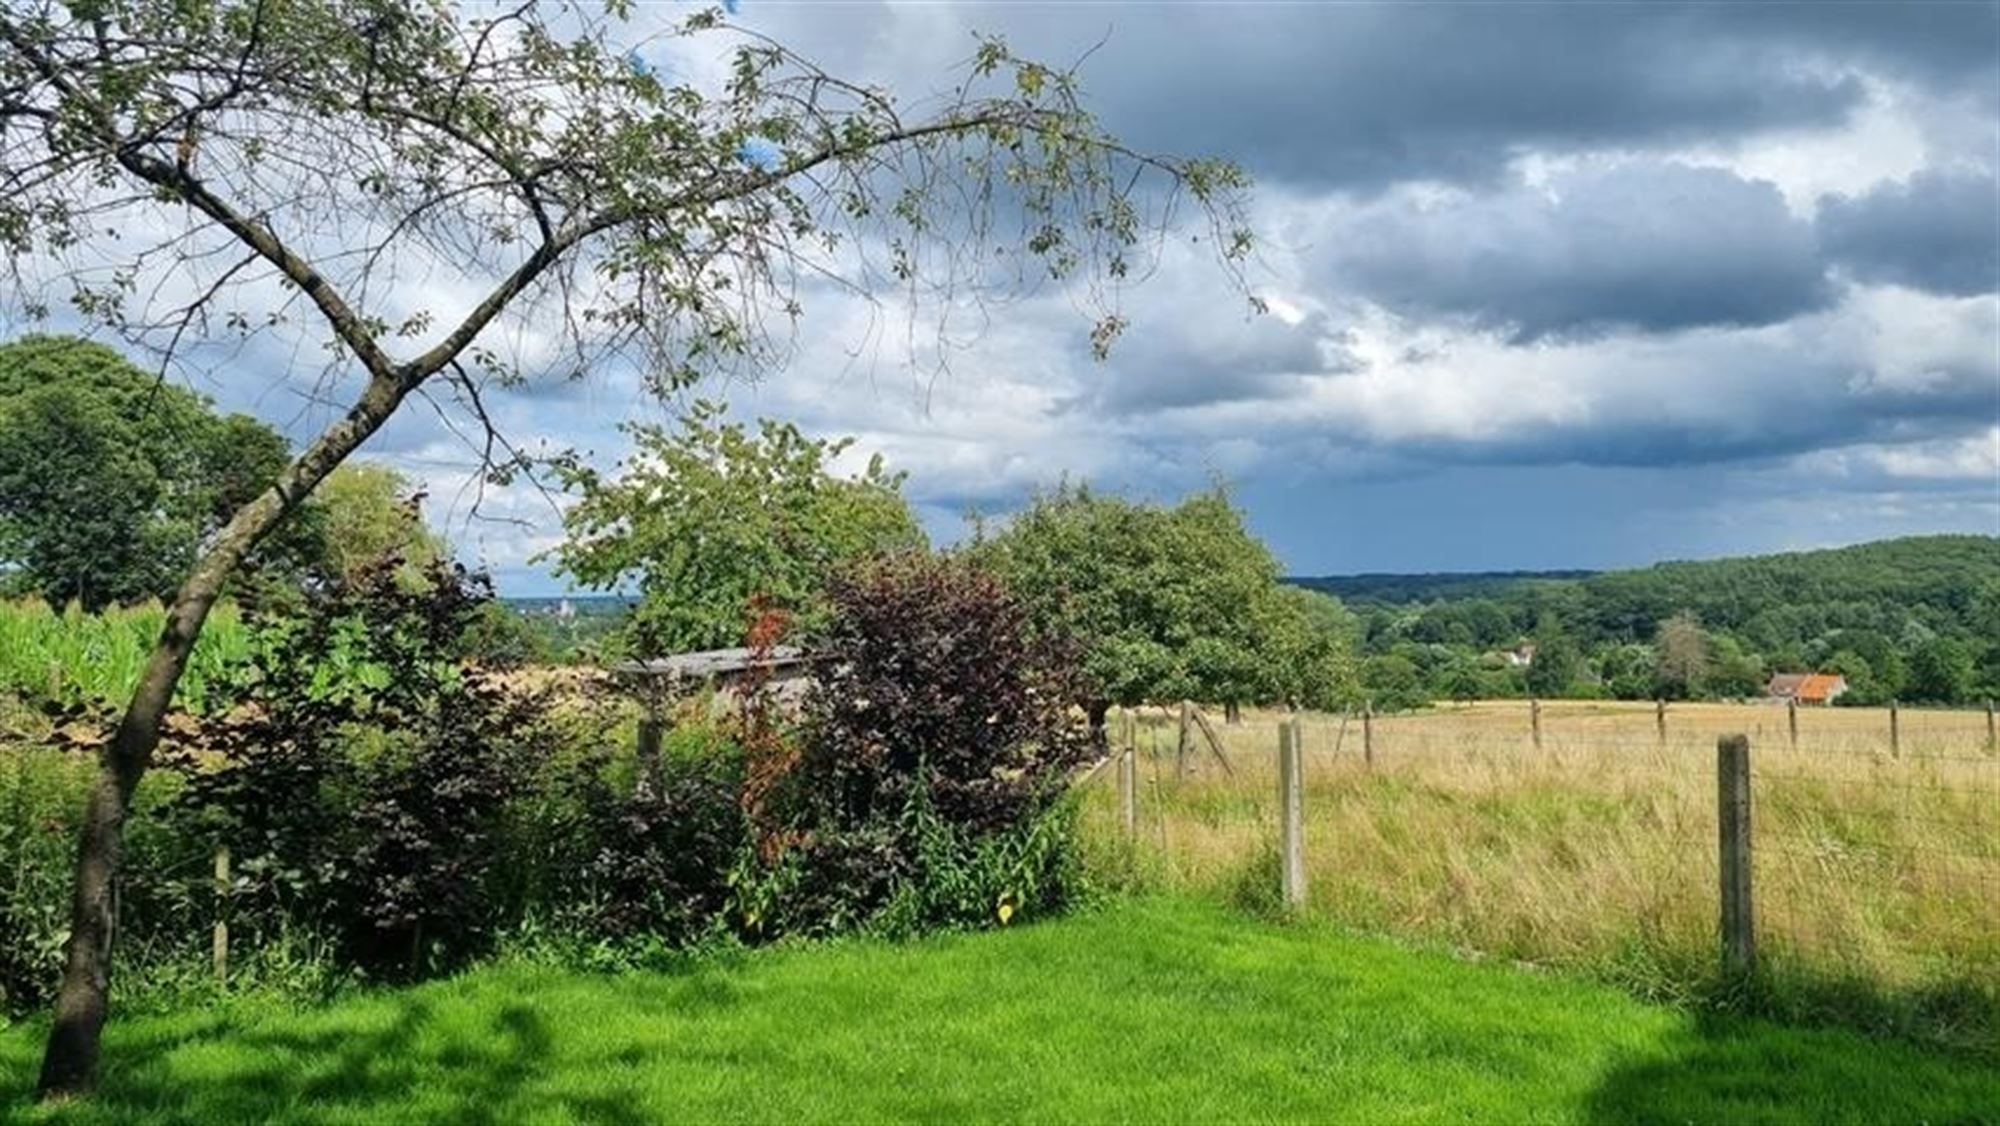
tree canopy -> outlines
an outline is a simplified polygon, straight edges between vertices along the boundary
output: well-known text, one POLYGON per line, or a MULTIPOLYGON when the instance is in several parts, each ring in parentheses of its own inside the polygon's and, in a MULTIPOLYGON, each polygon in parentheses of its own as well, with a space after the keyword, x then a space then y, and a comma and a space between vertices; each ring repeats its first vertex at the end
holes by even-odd
MULTIPOLYGON (((269 487, 290 456, 287 444, 273 428, 242 414, 218 415, 206 398, 139 369, 114 348, 72 337, 32 335, 0 345, 0 572, 7 587, 58 602, 78 601, 88 608, 171 595, 199 551, 239 506, 269 487)), ((322 543, 315 528, 305 527, 266 547, 251 568, 290 574, 314 563, 322 543)))
POLYGON ((347 462, 330 473, 315 492, 311 503, 318 509, 325 542, 325 568, 329 576, 352 583, 385 557, 393 555, 401 559, 401 576, 412 582, 451 553, 445 539, 424 522, 420 505, 421 496, 407 478, 392 466, 370 462, 347 462))
POLYGON ((900 492, 903 476, 888 471, 878 454, 854 474, 838 474, 833 464, 853 442, 811 439, 793 424, 761 419, 754 430, 725 418, 723 407, 703 401, 671 428, 648 425, 627 427, 635 450, 611 477, 582 466, 565 471, 565 482, 579 497, 563 515, 568 538, 553 552, 559 570, 590 588, 632 587, 640 595, 627 634, 628 648, 642 656, 741 645, 751 618, 759 610, 779 610, 791 616, 795 632, 813 634, 827 619, 826 587, 840 565, 866 556, 925 547, 925 537, 900 492))
POLYGON ((2000 694, 2000 538, 1945 535, 1891 540, 1821 551, 1668 564, 1578 577, 1575 573, 1403 576, 1295 580, 1306 586, 1344 592, 1362 617, 1368 653, 1400 656, 1418 670, 1429 694, 1442 698, 1472 687, 1480 694, 1605 695, 1620 698, 1729 698, 1761 694, 1771 672, 1839 671, 1850 683, 1841 703, 1879 706, 1894 698, 1961 704, 2000 694), (1531 637, 1540 645, 1529 669, 1483 667, 1468 680, 1467 667, 1531 637), (1541 634, 1553 627, 1568 640, 1557 660, 1541 634))
POLYGON ((1067 484, 1036 497, 1003 527, 981 533, 968 551, 1002 576, 1030 607, 1043 630, 1073 632, 1085 645, 1085 668, 1102 700, 1126 705, 1186 698, 1229 704, 1322 698, 1351 688, 1344 612, 1332 599, 1284 592, 1275 558, 1245 527, 1240 512, 1220 489, 1194 495, 1171 507, 1145 504, 1067 484))

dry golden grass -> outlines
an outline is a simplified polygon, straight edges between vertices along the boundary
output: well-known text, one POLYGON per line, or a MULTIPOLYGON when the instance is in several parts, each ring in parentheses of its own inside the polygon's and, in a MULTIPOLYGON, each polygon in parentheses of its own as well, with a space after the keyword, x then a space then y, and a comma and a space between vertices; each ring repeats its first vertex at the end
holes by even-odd
MULTIPOLYGON (((1798 749, 1790 747, 1785 709, 1760 705, 1673 705, 1662 741, 1651 704, 1545 703, 1540 748, 1535 746, 1526 702, 1483 703, 1373 720, 1374 765, 1365 763, 1360 719, 1304 715, 1309 906, 1353 925, 1491 955, 1592 970, 1657 996, 1689 995, 1717 988, 1716 736, 1740 731, 1752 737, 1756 906, 1761 950, 1772 981, 1813 982, 1814 997, 1795 990, 1795 1008, 1849 1006, 1854 996, 1919 1017, 1928 1030, 1994 1046, 2000 1011, 2000 758, 1987 750, 1984 712, 1902 711, 1900 754, 1890 755, 1887 710, 1800 709, 1798 749)), ((1173 726, 1161 715, 1138 724, 1141 860, 1163 879, 1254 900, 1275 895, 1277 714, 1250 714, 1240 726, 1217 724, 1235 773, 1227 775, 1204 750, 1178 769, 1173 726)), ((1103 771, 1092 785, 1086 822, 1100 843, 1118 834, 1114 772, 1103 771)))

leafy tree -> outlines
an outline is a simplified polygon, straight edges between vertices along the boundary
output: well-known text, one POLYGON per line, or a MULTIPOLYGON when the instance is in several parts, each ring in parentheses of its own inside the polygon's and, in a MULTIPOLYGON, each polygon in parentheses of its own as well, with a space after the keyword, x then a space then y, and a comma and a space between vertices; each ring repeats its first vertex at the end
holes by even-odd
POLYGON ((1257 600, 1257 631, 1263 639, 1265 698, 1319 710, 1348 709, 1360 702, 1359 670, 1354 653, 1355 618, 1335 597, 1287 585, 1279 585, 1271 598, 1257 600))
POLYGON ((1310 608, 1279 592, 1277 560, 1243 525, 1241 514, 1220 490, 1197 494, 1170 508, 1143 504, 1066 484, 1035 498, 999 532, 983 532, 969 550, 973 557, 1002 575, 1031 608, 1040 629, 1053 634, 1072 631, 1085 644, 1093 720, 1100 721, 1108 705, 1192 698, 1231 705, 1314 692, 1308 681, 1319 675, 1338 685, 1334 615, 1324 607, 1310 608), (1308 662, 1306 667, 1284 665, 1280 652, 1308 662), (1322 614, 1317 626, 1303 614, 1322 614))
POLYGON ((158 476, 102 406, 71 387, 49 387, 0 405, 0 558, 7 561, 9 585, 59 603, 75 600, 92 612, 112 603, 142 598, 157 587, 159 554, 147 535, 161 489, 158 476))
POLYGON ((1710 641, 1692 613, 1680 612, 1661 623, 1656 640, 1655 685, 1660 698, 1685 699, 1695 696, 1710 668, 1710 641))
POLYGON ((554 552, 559 568, 588 587, 606 589, 635 585, 640 596, 628 630, 627 647, 645 656, 742 644, 753 604, 788 613, 799 631, 814 633, 826 622, 825 588, 839 566, 860 557, 925 547, 925 538, 900 490, 904 475, 888 472, 877 454, 854 476, 836 475, 832 464, 853 442, 809 439, 794 425, 762 419, 755 432, 724 420, 720 404, 698 402, 672 431, 655 426, 628 426, 636 450, 611 478, 583 466, 567 471, 565 482, 581 496, 563 515, 568 538, 554 552))
POLYGON ((406 583, 430 572, 433 565, 451 554, 444 539, 423 522, 419 495, 405 477, 393 467, 376 463, 348 462, 331 471, 315 492, 313 502, 319 512, 325 539, 325 567, 330 577, 351 584, 389 555, 400 558, 399 574, 406 583))
POLYGON ((1962 703, 1971 699, 1976 681, 1974 659, 1968 646, 1952 638, 1934 638, 1919 645, 1911 655, 1905 692, 1909 700, 1945 704, 1962 703))
POLYGON ((1623 700, 1635 700, 1651 698, 1654 688, 1655 656, 1650 646, 1626 643, 1603 646, 1599 649, 1597 658, 1600 678, 1610 696, 1623 700))
POLYGON ((1526 685, 1530 695, 1538 697, 1558 697, 1564 694, 1576 679, 1582 662, 1582 653, 1554 614, 1545 612, 1538 619, 1535 635, 1535 651, 1526 671, 1526 685))
POLYGON ((1365 658, 1361 668, 1361 681, 1367 704, 1377 711, 1401 711, 1427 706, 1430 702, 1430 696, 1424 685, 1421 671, 1411 659, 1399 654, 1384 654, 1365 658))
POLYGON ((1726 698, 1746 698, 1763 694, 1767 680, 1764 662, 1745 650, 1741 643, 1727 634, 1712 638, 1710 663, 1702 682, 1703 689, 1710 696, 1726 698))
MULTIPOLYGON (((38 1086, 46 1096, 84 1091, 93 1083, 107 1001, 119 842, 133 791, 148 765, 176 685, 210 608, 243 562, 331 471, 420 391, 461 408, 476 446, 502 481, 530 465, 492 426, 482 391, 531 376, 583 375, 609 356, 636 365, 649 391, 672 392, 719 370, 754 368, 776 353, 763 329, 797 317, 808 276, 854 290, 953 295, 1052 275, 1095 315, 1091 344, 1101 354, 1124 328, 1109 287, 1088 284, 1143 269, 1153 227, 1189 196, 1210 222, 1209 243, 1231 273, 1251 242, 1239 223, 1244 176, 1231 165, 1139 155, 1106 134, 1083 108, 1074 75, 1018 58, 995 39, 977 44, 965 79, 926 116, 907 116, 887 92, 838 79, 764 37, 734 39, 727 76, 708 88, 655 70, 617 28, 630 3, 616 0, 606 21, 564 4, 465 9, 400 0, 20 1, 0 13, 0 242, 13 258, 19 304, 40 315, 59 303, 173 363, 188 344, 279 332, 299 355, 329 340, 328 369, 273 373, 356 388, 352 401, 255 497, 237 505, 184 570, 164 631, 102 760, 83 828, 64 980, 38 1086), (421 272, 437 280, 426 291, 466 297, 445 307, 407 307, 389 283, 421 272), (504 345, 508 320, 560 334, 531 361, 504 345)), ((682 30, 726 35, 720 11, 702 11, 682 30)))
MULTIPOLYGON (((288 458, 286 442, 270 427, 243 415, 217 416, 206 399, 142 371, 110 347, 72 337, 32 335, 0 346, 0 568, 13 588, 59 603, 75 600, 94 611, 107 605, 169 595, 203 544, 215 534, 235 508, 268 487, 288 458)), ((308 527, 260 552, 252 568, 281 572, 309 563, 320 542, 308 527)))

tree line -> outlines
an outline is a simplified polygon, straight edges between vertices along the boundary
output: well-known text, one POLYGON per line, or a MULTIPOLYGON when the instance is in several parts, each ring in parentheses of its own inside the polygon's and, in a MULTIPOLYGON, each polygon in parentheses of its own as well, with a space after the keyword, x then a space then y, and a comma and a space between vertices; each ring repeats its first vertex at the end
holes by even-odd
POLYGON ((2000 538, 1974 535, 1941 535, 1888 540, 1829 550, 1658 565, 1589 575, 1395 576, 1297 581, 1304 586, 1343 591, 1361 621, 1362 673, 1367 689, 1395 704, 1421 700, 1521 695, 1632 699, 1729 699, 1761 695, 1772 673, 1823 672, 1843 674, 1850 688, 1840 703, 1877 706, 1892 700, 1962 705, 2000 694, 2000 538))

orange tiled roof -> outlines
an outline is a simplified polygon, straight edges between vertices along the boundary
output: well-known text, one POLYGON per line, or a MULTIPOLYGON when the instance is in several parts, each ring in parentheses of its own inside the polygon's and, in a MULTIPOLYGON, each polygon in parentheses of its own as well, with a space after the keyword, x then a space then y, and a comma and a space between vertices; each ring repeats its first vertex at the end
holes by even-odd
POLYGON ((1835 691, 1842 687, 1842 677, 1834 674, 1822 674, 1816 673, 1805 676, 1795 692, 1798 699, 1824 702, 1832 697, 1835 691))

